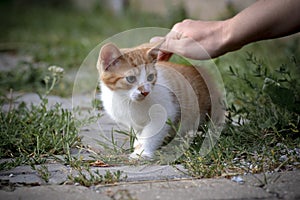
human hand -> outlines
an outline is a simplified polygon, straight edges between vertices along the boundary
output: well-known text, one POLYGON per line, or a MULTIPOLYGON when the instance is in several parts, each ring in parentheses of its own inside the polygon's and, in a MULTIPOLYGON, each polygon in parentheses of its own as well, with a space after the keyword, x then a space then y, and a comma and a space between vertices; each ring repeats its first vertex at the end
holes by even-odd
POLYGON ((160 48, 161 51, 158 56, 158 60, 162 57, 169 56, 174 53, 193 59, 208 59, 220 56, 230 51, 233 51, 239 49, 252 42, 268 39, 272 39, 289 35, 300 31, 300 13, 299 11, 300 1, 289 0, 285 1, 279 0, 267 1, 261 0, 256 2, 233 17, 224 21, 205 21, 185 20, 174 25, 171 31, 164 37, 151 38, 150 42, 162 40, 163 42, 160 48))
POLYGON ((205 21, 185 20, 182 22, 180 22, 174 25, 170 32, 164 37, 155 37, 150 40, 150 42, 156 42, 165 40, 160 47, 160 51, 158 55, 158 60, 163 60, 162 58, 169 56, 173 53, 189 58, 194 59, 201 60, 213 58, 221 55, 227 52, 226 45, 227 34, 226 31, 226 21, 205 21))

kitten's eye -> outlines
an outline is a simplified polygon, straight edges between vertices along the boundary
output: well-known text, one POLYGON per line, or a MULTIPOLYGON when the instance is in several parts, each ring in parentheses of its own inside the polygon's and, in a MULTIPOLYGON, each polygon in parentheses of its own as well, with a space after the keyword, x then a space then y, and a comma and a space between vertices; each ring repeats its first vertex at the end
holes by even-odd
POLYGON ((154 78, 154 74, 149 74, 147 77, 147 81, 151 82, 151 80, 152 82, 154 78))
POLYGON ((127 76, 126 79, 128 83, 134 83, 136 81, 136 77, 134 76, 127 76))

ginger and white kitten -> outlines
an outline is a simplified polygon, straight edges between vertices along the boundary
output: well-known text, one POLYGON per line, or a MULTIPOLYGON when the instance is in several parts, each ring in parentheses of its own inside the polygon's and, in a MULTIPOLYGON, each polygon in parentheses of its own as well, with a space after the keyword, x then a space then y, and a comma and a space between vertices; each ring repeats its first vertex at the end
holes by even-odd
POLYGON ((134 129, 137 134, 134 144, 135 150, 129 157, 136 158, 141 156, 145 158, 152 158, 156 150, 160 148, 164 141, 172 130, 170 126, 166 124, 167 119, 176 124, 180 124, 180 128, 179 132, 184 134, 189 131, 197 131, 199 126, 211 112, 211 102, 209 90, 203 78, 197 69, 191 66, 186 66, 164 61, 156 61, 158 49, 151 44, 144 44, 137 47, 125 49, 120 49, 112 43, 108 43, 101 48, 99 55, 97 66, 100 76, 101 98, 105 110, 115 121, 134 129))

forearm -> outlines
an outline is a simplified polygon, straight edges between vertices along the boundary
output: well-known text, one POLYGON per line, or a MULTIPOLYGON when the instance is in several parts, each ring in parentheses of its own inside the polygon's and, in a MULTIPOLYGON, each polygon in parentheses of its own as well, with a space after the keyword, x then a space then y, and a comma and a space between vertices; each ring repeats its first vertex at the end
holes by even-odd
POLYGON ((224 28, 226 31, 227 37, 225 37, 227 41, 226 42, 228 45, 229 51, 236 50, 249 43, 260 40, 276 38, 288 35, 300 31, 300 0, 259 0, 252 5, 241 12, 234 17, 226 21, 228 27, 224 28))

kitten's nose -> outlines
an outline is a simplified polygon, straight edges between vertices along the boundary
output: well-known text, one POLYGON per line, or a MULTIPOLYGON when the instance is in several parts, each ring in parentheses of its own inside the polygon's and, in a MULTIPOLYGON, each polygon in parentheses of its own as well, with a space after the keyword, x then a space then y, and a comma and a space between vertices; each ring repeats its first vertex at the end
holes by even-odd
POLYGON ((142 91, 141 90, 141 94, 146 97, 149 93, 150 92, 142 91))
POLYGON ((150 92, 147 85, 140 85, 142 86, 138 87, 138 90, 141 92, 139 93, 145 97, 150 93, 150 92))

